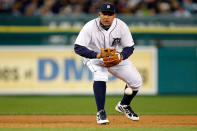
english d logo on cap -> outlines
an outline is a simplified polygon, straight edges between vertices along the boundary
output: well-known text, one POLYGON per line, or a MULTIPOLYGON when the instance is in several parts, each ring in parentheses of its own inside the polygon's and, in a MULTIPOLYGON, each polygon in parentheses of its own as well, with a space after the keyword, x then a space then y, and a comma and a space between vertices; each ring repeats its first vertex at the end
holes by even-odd
POLYGON ((115 8, 113 4, 111 3, 105 3, 101 5, 100 11, 102 12, 106 12, 115 13, 115 8))

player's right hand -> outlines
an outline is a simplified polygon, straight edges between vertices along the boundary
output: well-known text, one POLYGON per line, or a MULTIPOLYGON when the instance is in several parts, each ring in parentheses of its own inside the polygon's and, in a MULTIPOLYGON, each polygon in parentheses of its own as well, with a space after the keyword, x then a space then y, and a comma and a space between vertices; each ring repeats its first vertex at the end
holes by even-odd
POLYGON ((97 55, 97 59, 98 59, 102 58, 101 53, 98 53, 97 55))

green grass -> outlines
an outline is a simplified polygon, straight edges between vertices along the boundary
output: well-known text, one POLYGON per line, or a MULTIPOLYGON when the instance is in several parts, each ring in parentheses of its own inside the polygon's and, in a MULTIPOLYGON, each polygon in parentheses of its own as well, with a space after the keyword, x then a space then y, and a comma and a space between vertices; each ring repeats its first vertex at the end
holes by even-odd
POLYGON ((157 127, 153 128, 0 128, 0 131, 196 131, 197 129, 197 127, 157 127))
MULTIPOLYGON (((0 96, 0 114, 96 114, 96 106, 94 98, 94 96, 0 96)), ((197 96, 187 96, 182 95, 178 96, 138 96, 132 101, 131 105, 136 112, 140 114, 176 114, 184 114, 190 115, 188 114, 193 114, 197 115, 197 96)), ((122 98, 119 96, 107 96, 106 99, 106 110, 108 114, 118 114, 114 109, 114 108, 117 103, 122 98)))

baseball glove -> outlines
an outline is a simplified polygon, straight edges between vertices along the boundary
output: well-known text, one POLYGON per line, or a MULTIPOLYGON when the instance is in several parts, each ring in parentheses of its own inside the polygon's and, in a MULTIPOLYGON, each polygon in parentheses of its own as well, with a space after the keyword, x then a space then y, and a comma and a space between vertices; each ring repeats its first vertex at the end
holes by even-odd
POLYGON ((106 48, 102 48, 101 51, 101 58, 103 58, 105 68, 106 67, 111 67, 118 64, 122 61, 122 55, 119 53, 121 52, 119 52, 115 49, 106 48))

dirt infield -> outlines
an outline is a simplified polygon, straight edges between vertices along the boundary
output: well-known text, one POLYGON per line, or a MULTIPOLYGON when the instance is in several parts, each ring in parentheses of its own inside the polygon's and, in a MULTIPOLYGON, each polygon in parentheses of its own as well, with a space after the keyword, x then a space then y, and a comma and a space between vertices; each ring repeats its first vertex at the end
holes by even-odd
POLYGON ((96 116, 94 115, 0 115, 0 127, 3 128, 43 128, 70 127, 120 127, 158 127, 171 126, 175 127, 182 126, 197 126, 197 115, 144 115, 140 116, 140 120, 137 122, 129 120, 129 119, 122 115, 108 115, 108 119, 110 120, 110 124, 106 125, 97 125, 96 122, 96 116))

